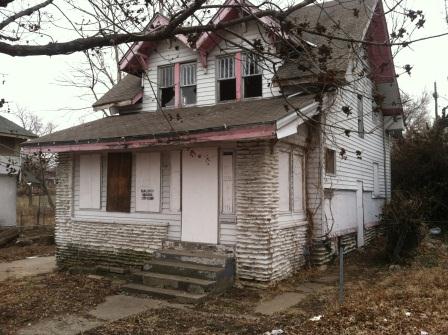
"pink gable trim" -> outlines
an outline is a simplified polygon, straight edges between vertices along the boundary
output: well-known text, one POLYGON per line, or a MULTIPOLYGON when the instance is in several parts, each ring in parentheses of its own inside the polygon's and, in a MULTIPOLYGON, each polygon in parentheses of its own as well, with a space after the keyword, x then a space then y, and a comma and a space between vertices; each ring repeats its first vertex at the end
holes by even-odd
MULTIPOLYGON (((256 13, 259 9, 247 0, 227 0, 223 5, 223 6, 215 15, 210 22, 210 24, 216 24, 238 18, 239 12, 237 8, 227 6, 236 6, 240 5, 251 14, 256 13)), ((214 32, 203 32, 196 43, 196 49, 200 51, 201 63, 204 67, 207 67, 207 60, 206 58, 208 53, 219 44, 222 39, 214 32)), ((280 27, 277 21, 270 17, 264 17, 259 19, 260 22, 274 31, 268 35, 272 38, 274 38, 275 34, 281 31, 280 27)))
POLYGON ((36 147, 26 146, 22 148, 25 153, 46 152, 56 153, 65 152, 74 152, 97 151, 113 150, 134 149, 146 148, 151 146, 168 145, 175 145, 185 143, 202 143, 207 142, 230 141, 245 139, 271 139, 275 138, 275 125, 266 125, 239 129, 235 129, 224 131, 209 132, 156 139, 149 139, 125 141, 120 141, 100 143, 73 144, 59 145, 45 145, 36 147))
MULTIPOLYGON (((128 50, 123 57, 119 62, 119 69, 128 73, 134 73, 142 70, 146 70, 149 67, 148 56, 155 44, 154 42, 147 41, 142 41, 138 42, 135 42, 128 50), (144 62, 142 63, 140 59, 142 56, 146 57, 144 62)), ((156 30, 163 26, 167 25, 169 22, 168 18, 165 17, 160 14, 156 14, 156 16, 151 21, 145 29, 145 30, 152 31, 156 30)), ((188 38, 183 35, 176 35, 176 38, 188 47, 190 47, 188 42, 188 38)))
MULTIPOLYGON (((378 45, 369 45, 367 49, 372 69, 372 79, 377 83, 388 83, 396 81, 396 76, 392 52, 390 47, 386 45, 382 46, 378 45)), ((367 32, 366 40, 385 44, 390 43, 387 25, 384 15, 383 5, 379 0, 372 17, 370 25, 367 32)))

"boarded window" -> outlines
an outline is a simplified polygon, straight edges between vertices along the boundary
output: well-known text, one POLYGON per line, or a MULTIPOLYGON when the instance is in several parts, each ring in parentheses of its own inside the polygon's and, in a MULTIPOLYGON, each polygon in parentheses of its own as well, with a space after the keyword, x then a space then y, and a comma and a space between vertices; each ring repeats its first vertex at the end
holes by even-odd
POLYGON ((218 87, 219 101, 236 100, 236 88, 235 65, 235 56, 230 56, 218 58, 217 62, 218 76, 217 75, 218 83, 218 87))
POLYGON ((359 94, 357 97, 358 103, 357 102, 358 121, 358 134, 360 138, 364 138, 364 107, 363 109, 364 101, 363 96, 359 94))
POLYGON ((336 173, 336 151, 331 149, 326 148, 325 163, 325 170, 326 174, 333 175, 337 174, 336 173))
POLYGON ((161 175, 160 171, 161 167, 160 154, 159 152, 154 152, 152 153, 137 153, 136 158, 136 211, 160 212, 160 197, 161 175))
POLYGON ((222 196, 221 194, 222 202, 222 206, 221 206, 223 214, 232 214, 234 211, 233 197, 234 191, 233 192, 234 186, 234 165, 233 152, 223 152, 222 159, 222 178, 221 182, 222 188, 222 196))
POLYGON ((243 55, 242 59, 243 71, 244 95, 245 98, 258 97, 262 96, 262 74, 260 65, 258 57, 253 54, 247 53, 243 55))
POLYGON ((130 212, 131 194, 132 157, 132 153, 108 153, 107 180, 107 211, 114 212, 130 212))
POLYGON ((290 184, 290 153, 286 152, 280 152, 279 155, 279 211, 286 212, 290 211, 290 189, 291 191, 290 184))
POLYGON ((197 99, 196 73, 196 63, 188 63, 186 64, 181 64, 181 76, 180 81, 181 85, 182 105, 188 105, 195 104, 197 99))
POLYGON ((300 212, 304 210, 304 201, 303 192, 304 188, 303 177, 303 157, 297 154, 294 154, 293 159, 293 196, 294 212, 300 212))
POLYGON ((159 92, 160 106, 165 107, 174 106, 175 102, 175 95, 174 72, 174 65, 169 65, 171 66, 166 66, 159 68, 158 73, 158 80, 159 92))
POLYGON ((80 184, 79 205, 80 209, 100 209, 101 205, 101 156, 98 154, 91 155, 80 155, 80 184))
POLYGON ((379 175, 379 164, 377 163, 373 163, 373 196, 377 197, 380 196, 380 192, 379 175))
POLYGON ((171 151, 170 154, 170 209, 176 212, 180 211, 181 207, 180 195, 181 193, 181 162, 180 158, 181 152, 179 151, 171 151))

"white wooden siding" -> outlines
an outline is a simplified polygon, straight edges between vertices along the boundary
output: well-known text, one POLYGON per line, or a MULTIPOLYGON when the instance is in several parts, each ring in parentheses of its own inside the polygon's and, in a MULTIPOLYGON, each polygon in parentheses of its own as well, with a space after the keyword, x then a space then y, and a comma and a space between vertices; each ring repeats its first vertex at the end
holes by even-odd
POLYGON ((101 155, 97 154, 93 154, 89 155, 81 155, 79 165, 80 165, 79 170, 79 192, 80 196, 79 203, 80 208, 87 209, 100 209, 101 205, 101 155))
POLYGON ((150 153, 138 153, 135 155, 136 173, 136 191, 135 195, 136 199, 136 211, 143 212, 159 212, 161 199, 160 195, 161 185, 161 157, 160 152, 152 152, 150 153))
POLYGON ((373 105, 373 84, 370 79, 358 76, 358 71, 362 68, 361 64, 356 64, 352 73, 348 70, 347 79, 351 84, 344 88, 340 88, 333 98, 327 102, 325 128, 325 146, 335 149, 337 154, 336 175, 324 177, 324 189, 333 190, 333 198, 325 200, 325 217, 323 223, 327 222, 331 234, 342 233, 348 229, 356 229, 354 210, 356 213, 356 191, 358 182, 363 182, 363 189, 364 221, 373 224, 372 220, 378 221, 379 210, 389 188, 390 182, 389 143, 383 129, 383 117, 380 113, 377 119, 372 117, 373 105), (358 117, 357 113, 359 101, 358 94, 364 95, 362 102, 364 134, 364 138, 358 136, 358 117), (350 107, 352 114, 347 116, 341 109, 345 106, 350 107), (339 155, 341 148, 346 150, 345 158, 339 155), (330 219, 330 202, 334 217, 330 219), (350 130, 350 136, 345 135, 344 130, 350 130), (362 153, 358 158, 356 151, 362 153))

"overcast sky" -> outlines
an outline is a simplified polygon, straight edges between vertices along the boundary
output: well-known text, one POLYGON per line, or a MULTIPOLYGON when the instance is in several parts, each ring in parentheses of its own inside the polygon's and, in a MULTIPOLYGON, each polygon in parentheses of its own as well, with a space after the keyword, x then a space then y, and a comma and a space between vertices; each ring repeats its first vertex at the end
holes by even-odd
MULTIPOLYGON (((71 64, 75 64, 83 58, 78 54, 66 56, 14 58, 0 54, 0 97, 5 97, 8 101, 12 108, 17 104, 41 116, 44 120, 53 122, 61 129, 87 121, 100 116, 99 112, 94 112, 88 108, 94 101, 87 101, 80 98, 83 92, 71 87, 62 87, 56 81, 69 72, 71 64)), ((433 93, 433 82, 437 81, 441 98, 439 104, 441 108, 448 105, 448 68, 447 64, 448 46, 448 36, 413 44, 410 48, 401 52, 396 59, 397 72, 401 72, 400 67, 410 63, 413 67, 412 76, 402 75, 399 79, 400 88, 413 95, 419 95, 423 90, 433 93)), ((444 0, 407 0, 411 8, 424 10, 426 18, 425 28, 417 32, 413 37, 416 38, 448 32, 448 25, 445 18, 444 0)), ((3 107, 1 115, 8 116, 3 107)))

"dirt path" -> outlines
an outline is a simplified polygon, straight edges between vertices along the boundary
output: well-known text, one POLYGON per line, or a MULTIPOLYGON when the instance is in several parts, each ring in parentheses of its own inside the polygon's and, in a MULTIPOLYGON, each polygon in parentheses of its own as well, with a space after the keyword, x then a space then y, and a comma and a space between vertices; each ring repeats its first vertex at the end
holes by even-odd
POLYGON ((4 281, 10 278, 22 278, 22 277, 38 275, 53 272, 56 268, 56 263, 55 256, 50 256, 46 257, 32 257, 21 260, 10 262, 4 263, 0 263, 0 281, 4 281))

